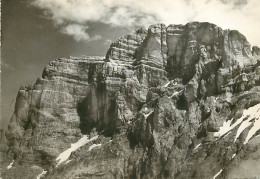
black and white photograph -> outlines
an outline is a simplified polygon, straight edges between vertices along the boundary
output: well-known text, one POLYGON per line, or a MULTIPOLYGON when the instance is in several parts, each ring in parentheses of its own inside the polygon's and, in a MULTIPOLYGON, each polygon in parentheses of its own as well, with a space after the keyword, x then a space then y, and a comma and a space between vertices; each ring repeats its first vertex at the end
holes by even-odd
POLYGON ((0 49, 1 102, 0 137, 0 179, 260 179, 260 0, 1 0, 0 49))

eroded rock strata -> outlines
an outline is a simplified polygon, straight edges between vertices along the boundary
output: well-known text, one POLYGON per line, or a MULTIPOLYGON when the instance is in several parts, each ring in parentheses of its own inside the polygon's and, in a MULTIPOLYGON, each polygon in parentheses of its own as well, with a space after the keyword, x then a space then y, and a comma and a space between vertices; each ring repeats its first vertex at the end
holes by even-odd
POLYGON ((190 178, 202 179, 217 178, 251 178, 260 176, 260 85, 260 51, 258 47, 251 47, 245 37, 236 30, 224 30, 214 24, 194 22, 185 25, 171 25, 167 27, 163 24, 151 25, 148 30, 140 29, 134 33, 121 38, 112 43, 105 57, 71 57, 67 59, 63 58, 52 61, 46 66, 41 77, 31 86, 21 87, 17 96, 15 110, 8 127, 1 137, 1 178, 8 178, 105 178, 173 178, 177 179, 190 178))

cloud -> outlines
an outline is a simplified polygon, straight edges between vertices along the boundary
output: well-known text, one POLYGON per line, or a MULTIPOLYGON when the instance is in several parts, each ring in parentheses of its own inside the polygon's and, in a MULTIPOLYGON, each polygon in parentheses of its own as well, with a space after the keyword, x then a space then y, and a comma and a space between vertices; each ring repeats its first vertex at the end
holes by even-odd
POLYGON ((77 24, 69 24, 62 28, 61 32, 65 34, 67 34, 73 36, 73 38, 77 41, 83 40, 90 41, 94 41, 98 40, 102 38, 101 35, 96 35, 90 38, 89 34, 87 33, 87 29, 90 27, 86 26, 77 24))
POLYGON ((247 4, 248 2, 248 0, 220 0, 221 2, 225 4, 232 3, 233 3, 234 6, 242 6, 247 4))
POLYGON ((33 5, 44 10, 47 15, 52 18, 56 25, 60 26, 63 31, 79 40, 94 40, 99 38, 89 37, 87 27, 89 23, 96 22, 106 24, 115 27, 122 27, 131 29, 135 29, 138 27, 146 27, 151 24, 162 22, 166 24, 184 24, 191 21, 206 21, 214 23, 224 28, 237 29, 247 37, 252 44, 260 44, 260 35, 259 31, 260 27, 260 13, 259 9, 260 5, 260 0, 177 0, 96 0, 33 0, 33 5), (72 24, 74 28, 68 26, 68 24, 72 24))
POLYGON ((89 40, 90 38, 88 34, 89 33, 86 33, 87 28, 88 30, 88 26, 84 26, 76 24, 70 24, 66 26, 62 29, 62 32, 65 34, 72 35, 76 41, 85 40, 89 40))
POLYGON ((107 39, 106 41, 105 39, 104 45, 110 45, 113 41, 111 39, 107 39))

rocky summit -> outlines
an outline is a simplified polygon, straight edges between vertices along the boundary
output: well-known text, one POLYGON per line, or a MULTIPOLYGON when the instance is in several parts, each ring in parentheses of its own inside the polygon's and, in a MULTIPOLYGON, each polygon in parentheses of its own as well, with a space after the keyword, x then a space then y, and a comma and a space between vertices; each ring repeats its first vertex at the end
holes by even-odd
POLYGON ((215 179, 260 178, 260 50, 257 46, 251 47, 245 36, 235 30, 224 30, 217 26, 209 23, 192 22, 185 25, 169 25, 159 24, 151 25, 148 30, 140 29, 134 33, 123 37, 112 43, 104 57, 77 57, 61 58, 50 62, 34 85, 21 87, 17 95, 14 113, 11 119, 7 131, 2 131, 1 140, 1 179, 38 179, 42 178, 59 179, 81 179, 86 178, 119 179, 124 178, 151 179, 155 178, 184 179, 215 179))

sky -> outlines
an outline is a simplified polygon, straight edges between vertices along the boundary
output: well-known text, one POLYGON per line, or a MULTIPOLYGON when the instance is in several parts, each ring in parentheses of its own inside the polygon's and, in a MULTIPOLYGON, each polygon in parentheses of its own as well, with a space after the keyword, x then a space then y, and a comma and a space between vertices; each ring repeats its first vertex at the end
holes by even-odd
POLYGON ((2 0, 2 36, 1 87, 1 128, 5 128, 14 110, 14 105, 16 96, 19 89, 22 85, 34 84, 37 78, 40 77, 43 69, 50 61, 60 57, 90 55, 105 56, 107 50, 111 42, 141 27, 147 28, 150 24, 158 23, 171 24, 184 24, 193 21, 211 22, 225 29, 236 29, 246 36, 251 45, 255 45, 260 46, 260 8, 260 0, 36 0, 2 0))

